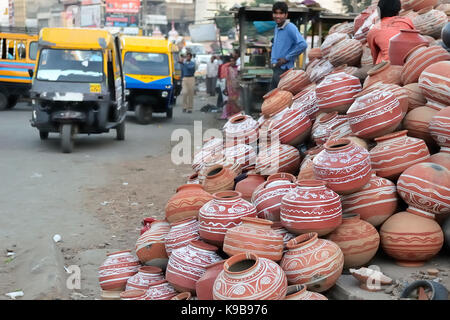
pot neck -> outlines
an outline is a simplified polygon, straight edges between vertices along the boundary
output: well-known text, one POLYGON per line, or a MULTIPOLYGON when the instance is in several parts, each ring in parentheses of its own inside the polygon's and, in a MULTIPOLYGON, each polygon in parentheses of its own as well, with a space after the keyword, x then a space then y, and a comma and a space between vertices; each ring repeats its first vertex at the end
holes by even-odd
POLYGON ((257 218, 249 217, 244 217, 240 220, 242 221, 242 225, 249 225, 256 228, 263 229, 271 229, 273 222, 269 220, 257 218))
POLYGON ((343 214, 342 217, 342 224, 355 224, 359 223, 361 219, 359 214, 343 214))
POLYGON ((225 261, 223 268, 224 268, 224 272, 230 276, 231 277, 238 277, 246 273, 254 271, 257 267, 260 262, 259 261, 260 258, 255 254, 251 252, 243 252, 245 253, 240 253, 233 256, 225 261), (240 262, 245 261, 245 260, 254 261, 254 262, 251 266, 237 270, 233 270, 233 266, 240 262))
POLYGON ((377 142, 383 142, 383 141, 395 139, 400 138, 404 138, 407 136, 408 130, 403 130, 388 134, 380 137, 376 137, 374 140, 377 142))
POLYGON ((305 285, 301 284, 298 284, 294 285, 290 285, 287 287, 286 298, 286 299, 299 298, 305 295, 307 287, 305 285))
POLYGON ((318 241, 318 233, 314 232, 310 232, 312 233, 303 234, 293 239, 289 240, 286 246, 288 250, 295 250, 301 248, 305 248, 310 246, 314 244, 318 241))
MULTIPOLYGON (((199 184, 185 184, 179 187, 178 187, 176 191, 177 193, 181 191, 192 190, 204 190, 203 186, 199 184)), ((198 173, 197 176, 198 178, 198 173)))

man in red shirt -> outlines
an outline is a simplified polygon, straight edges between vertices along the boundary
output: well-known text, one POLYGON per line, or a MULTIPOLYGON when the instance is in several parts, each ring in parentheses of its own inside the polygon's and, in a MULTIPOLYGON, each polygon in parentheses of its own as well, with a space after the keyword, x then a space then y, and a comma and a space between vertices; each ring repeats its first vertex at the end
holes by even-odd
POLYGON ((401 29, 415 29, 411 20, 407 17, 401 17, 397 15, 401 9, 401 4, 400 0, 380 0, 378 3, 379 12, 381 21, 373 26, 368 33, 367 38, 367 42, 371 50, 374 65, 384 61, 389 61, 389 42, 391 38, 399 33, 401 29))

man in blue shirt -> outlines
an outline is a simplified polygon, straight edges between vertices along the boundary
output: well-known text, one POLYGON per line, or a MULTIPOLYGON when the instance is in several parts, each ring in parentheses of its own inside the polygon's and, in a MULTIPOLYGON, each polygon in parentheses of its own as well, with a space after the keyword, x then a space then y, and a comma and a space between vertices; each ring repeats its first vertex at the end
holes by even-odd
POLYGON ((303 37, 300 33, 298 29, 294 24, 287 21, 288 11, 288 5, 284 2, 276 2, 272 7, 273 18, 277 25, 275 29, 271 54, 271 62, 273 70, 273 75, 271 85, 271 89, 277 88, 281 74, 294 67, 294 63, 298 56, 306 50, 307 44, 303 37))
POLYGON ((195 70, 195 62, 190 59, 192 59, 192 55, 189 51, 186 55, 185 61, 182 59, 178 60, 181 65, 182 88, 183 92, 183 112, 192 113, 193 107, 193 103, 195 88, 195 76, 194 78, 195 70))

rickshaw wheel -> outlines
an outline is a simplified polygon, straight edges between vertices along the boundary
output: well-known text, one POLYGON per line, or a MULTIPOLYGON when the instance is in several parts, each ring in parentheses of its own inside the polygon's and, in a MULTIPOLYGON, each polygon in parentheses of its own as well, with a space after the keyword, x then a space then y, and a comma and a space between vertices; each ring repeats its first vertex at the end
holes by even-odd
POLYGON ((7 109, 8 105, 8 99, 5 93, 1 92, 0 93, 0 110, 4 110, 7 109))
POLYGON ((167 108, 166 116, 168 119, 172 119, 173 115, 173 108, 169 108, 168 110, 167 108))
POLYGON ((139 104, 135 106, 135 113, 137 120, 140 124, 147 124, 151 123, 153 110, 151 106, 145 106, 141 104, 139 104))
POLYGON ((43 140, 44 140, 48 139, 49 133, 50 132, 44 131, 39 131, 40 139, 43 140))
POLYGON ((63 124, 61 127, 61 142, 62 152, 65 153, 71 153, 73 149, 73 145, 74 145, 73 139, 72 124, 63 124))
POLYGON ((123 122, 119 124, 116 128, 116 139, 122 141, 120 140, 125 140, 125 119, 123 122))

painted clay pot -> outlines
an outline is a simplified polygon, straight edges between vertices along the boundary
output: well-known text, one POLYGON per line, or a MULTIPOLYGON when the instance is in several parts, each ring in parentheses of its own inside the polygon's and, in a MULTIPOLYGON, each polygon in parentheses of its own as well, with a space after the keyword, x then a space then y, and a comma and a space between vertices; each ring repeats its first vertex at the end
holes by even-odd
POLYGON ((164 275, 162 269, 157 267, 151 266, 144 266, 140 267, 137 273, 128 279, 126 286, 126 290, 147 290, 150 284, 164 279, 164 275))
POLYGON ((403 121, 403 125, 404 129, 408 130, 408 135, 414 137, 419 138, 425 141, 429 147, 435 146, 436 144, 435 140, 432 137, 428 128, 432 119, 439 111, 425 106, 423 106, 414 109, 408 112, 405 117, 403 121))
POLYGON ((429 159, 428 157, 427 162, 436 163, 448 169, 446 170, 450 170, 450 148, 444 147, 442 147, 440 151, 440 152, 433 154, 429 159))
POLYGON ((370 155, 372 167, 375 172, 378 176, 394 180, 406 169, 413 165, 427 160, 430 156, 428 148, 424 141, 421 139, 407 136, 408 130, 403 130, 376 138, 377 145, 370 150, 370 155))
POLYGON ((284 144, 280 144, 274 143, 274 144, 266 146, 266 148, 260 148, 258 156, 256 161, 256 165, 255 169, 257 173, 264 175, 269 175, 277 173, 286 173, 297 174, 300 166, 301 158, 299 151, 295 147, 288 145, 284 144))
POLYGON ((290 190, 296 187, 294 175, 283 173, 270 175, 266 182, 262 184, 254 191, 251 202, 255 205, 258 217, 261 218, 273 221, 280 221, 280 210, 282 197, 290 190))
POLYGON ((366 265, 375 255, 378 249, 380 242, 380 237, 377 230, 369 223, 363 220, 361 220, 359 214, 345 214, 342 219, 342 224, 335 229, 332 233, 327 236, 327 239, 332 241, 338 245, 342 251, 344 256, 344 268, 358 267, 366 265))
POLYGON ((257 174, 248 174, 247 177, 236 184, 235 191, 237 191, 241 193, 244 200, 251 201, 252 196, 255 189, 260 185, 265 182, 265 177, 261 175, 257 174))
POLYGON ((328 140, 337 140, 343 138, 349 137, 350 135, 354 136, 349 123, 348 118, 346 115, 341 115, 341 122, 334 124, 330 127, 330 134, 328 140))
POLYGON ((347 112, 348 120, 353 133, 360 138, 371 139, 393 132, 399 125, 403 119, 404 115, 402 108, 398 99, 391 91, 375 90, 369 93, 359 96, 357 96, 355 101, 347 112))
POLYGON ((290 69, 281 75, 280 76, 280 80, 278 84, 278 89, 288 91, 295 95, 305 88, 305 87, 311 83, 309 79, 309 75, 303 70, 290 69))
POLYGON ((177 294, 177 295, 170 299, 171 300, 192 300, 192 294, 189 292, 184 292, 177 294))
POLYGON ((199 218, 200 225, 199 230, 200 237, 207 242, 219 246, 223 245, 224 238, 227 230, 238 225, 241 221, 241 218, 248 216, 251 217, 256 217, 256 209, 253 204, 243 199, 240 192, 232 191, 224 191, 213 194, 213 199, 207 203, 200 209, 199 218))
POLYGON ((353 194, 347 195, 341 197, 342 209, 344 214, 358 214, 362 220, 366 221, 376 227, 380 225, 388 218, 395 213, 398 206, 398 198, 396 186, 394 183, 387 179, 377 176, 373 171, 371 178, 368 184, 366 184, 362 190, 353 194))
POLYGON ((319 60, 314 60, 308 67, 306 70, 310 78, 310 81, 317 84, 326 76, 331 73, 334 69, 334 67, 327 58, 323 58, 319 60))
POLYGON ((297 109, 287 109, 279 120, 274 120, 269 127, 269 130, 277 130, 281 144, 288 144, 292 146, 297 146, 308 138, 310 134, 312 125, 310 118, 301 110, 297 109))
POLYGON ((391 38, 389 42, 389 60, 391 65, 403 66, 405 57, 408 52, 413 48, 421 44, 426 44, 428 43, 426 39, 420 35, 420 31, 417 30, 401 29, 399 33, 391 38))
POLYGON ((167 235, 165 241, 165 247, 169 258, 173 250, 183 247, 187 246, 192 240, 196 240, 200 239, 199 230, 199 223, 197 218, 189 218, 184 220, 176 222, 171 224, 169 233, 167 235))
POLYGON ((224 136, 227 144, 252 144, 256 143, 258 136, 258 122, 251 117, 252 116, 239 114, 238 115, 231 117, 223 127, 224 136))
POLYGON ((274 221, 271 227, 277 233, 283 237, 283 255, 287 250, 286 244, 292 239, 296 237, 295 235, 291 233, 286 229, 282 226, 281 221, 274 221))
POLYGON ((364 89, 363 88, 363 93, 368 93, 378 89, 378 90, 385 91, 389 91, 393 93, 399 101, 403 114, 404 116, 408 111, 409 107, 409 103, 408 90, 398 85, 390 83, 389 85, 380 81, 375 83, 374 83, 364 89))
POLYGON ((147 291, 145 296, 145 300, 169 300, 176 296, 178 293, 172 285, 166 280, 160 280, 162 281, 155 282, 150 285, 147 291))
POLYGON ((373 59, 371 51, 367 44, 363 46, 363 53, 361 57, 361 61, 360 63, 362 68, 367 68, 370 70, 373 66, 373 59))
POLYGON ((321 52, 324 59, 328 59, 328 55, 329 55, 333 47, 338 43, 344 40, 349 39, 349 35, 344 33, 334 33, 328 35, 323 42, 320 47, 321 52))
POLYGON ((332 132, 332 128, 339 125, 343 124, 347 121, 347 117, 343 115, 339 115, 337 111, 333 111, 328 113, 322 114, 322 116, 316 120, 315 125, 313 128, 311 137, 318 146, 325 144, 329 138, 332 132))
POLYGON ((342 72, 349 75, 357 77, 358 71, 360 69, 354 66, 347 66, 346 63, 335 68, 331 73, 332 74, 334 74, 342 72))
POLYGON ((329 59, 331 64, 336 67, 343 64, 347 64, 349 66, 359 66, 360 62, 363 51, 361 42, 355 39, 344 39, 333 46, 331 50, 329 55, 329 59))
POLYGON ((415 214, 433 218, 437 215, 450 213, 450 172, 444 167, 438 164, 424 162, 412 166, 405 170, 400 176, 397 182, 397 189, 400 196, 409 206, 407 211, 415 214))
POLYGON ((128 289, 125 291, 120 293, 120 300, 145 300, 146 292, 146 290, 138 289, 128 289))
POLYGON ((232 146, 225 148, 224 153, 227 159, 236 163, 240 164, 243 169, 251 166, 255 165, 257 155, 254 148, 250 145, 246 144, 237 144, 232 146))
POLYGON ((195 153, 193 160, 192 167, 195 172, 199 172, 203 169, 206 164, 213 163, 223 158, 223 151, 224 147, 223 144, 223 140, 219 140, 221 141, 220 149, 217 149, 217 150, 213 148, 209 149, 201 149, 199 152, 195 153))
POLYGON ((351 35, 353 34, 353 27, 354 29, 353 23, 345 22, 341 22, 343 23, 338 23, 330 27, 328 34, 332 34, 337 32, 339 33, 343 33, 351 35))
POLYGON ((186 184, 200 184, 198 173, 196 172, 189 176, 187 182, 186 180, 186 184))
POLYGON ((316 179, 314 174, 313 165, 313 160, 316 155, 321 151, 323 150, 323 146, 317 146, 310 149, 305 152, 305 156, 300 166, 300 170, 298 175, 296 180, 316 179))
POLYGON ((424 299, 429 300, 448 300, 449 292, 445 286, 436 281, 432 280, 416 280, 406 286, 402 292, 400 296, 401 299, 416 300, 422 300, 421 298, 420 289, 424 290, 425 295, 424 299))
POLYGON ((223 270, 223 266, 226 260, 221 260, 206 266, 205 272, 196 283, 196 295, 199 300, 213 300, 213 286, 216 279, 219 273, 223 270))
POLYGON ((407 212, 400 212, 391 216, 380 228, 380 233, 381 245, 385 253, 395 259, 397 264, 402 266, 413 267, 422 266, 424 262, 430 259, 439 252, 443 244, 443 233, 439 224, 432 219, 407 212))
POLYGON ((320 48, 312 48, 308 50, 307 54, 309 62, 311 62, 315 60, 316 59, 320 59, 324 56, 323 55, 320 49, 320 48))
POLYGON ((432 6, 421 9, 418 12, 418 16, 412 19, 412 21, 415 27, 421 34, 430 36, 436 39, 440 38, 442 29, 448 21, 446 13, 442 11, 438 10, 434 10, 432 6))
POLYGON ((289 284, 301 284, 306 285, 309 291, 322 292, 332 288, 342 273, 344 261, 344 257, 342 251, 337 244, 328 240, 318 238, 317 233, 307 233, 299 236, 289 241, 287 245, 288 250, 283 257, 280 265, 286 274, 289 284))
POLYGON ((170 225, 167 221, 163 220, 157 220, 152 223, 150 229, 140 236, 137 241, 135 248, 136 254, 142 264, 159 267, 165 269, 168 259, 167 253, 165 247, 165 239, 170 230, 170 225))
POLYGON ((293 94, 291 92, 275 88, 263 96, 264 100, 261 107, 261 112, 265 117, 270 117, 280 112, 286 108, 290 107, 292 103, 293 94))
POLYGON ((272 221, 258 218, 244 217, 240 225, 227 230, 224 240, 223 251, 230 256, 244 252, 252 252, 256 254, 260 257, 277 261, 281 260, 283 251, 283 237, 271 229, 272 221))
POLYGON ((171 223, 183 220, 187 218, 194 217, 198 217, 198 211, 204 204, 212 199, 212 195, 204 190, 204 187, 198 184, 186 184, 177 188, 176 194, 171 197, 167 203, 165 208, 165 212, 166 220, 171 223))
POLYGON ((422 89, 420 88, 418 83, 411 83, 406 85, 405 86, 404 84, 403 89, 407 90, 408 94, 408 111, 410 111, 418 107, 424 106, 425 105, 427 101, 424 95, 423 94, 422 89))
POLYGON ((208 169, 205 175, 206 177, 203 183, 204 190, 209 193, 212 194, 216 192, 228 190, 232 190, 234 187, 234 179, 236 176, 235 172, 231 169, 221 164, 216 164, 218 165, 214 165, 208 169))
POLYGON ((205 272, 206 270, 206 266, 219 261, 223 259, 215 252, 219 249, 217 247, 198 240, 192 240, 186 247, 182 247, 173 251, 168 263, 166 274, 167 281, 179 292, 190 292, 195 295, 196 283, 205 272))
POLYGON ((325 182, 318 180, 301 180, 297 182, 297 187, 293 189, 283 197, 281 202, 280 219, 283 226, 290 232, 297 235, 312 232, 316 232, 320 236, 325 235, 331 232, 341 224, 342 216, 342 208, 339 195, 325 186, 325 182))
POLYGON ((388 61, 382 61, 371 68, 368 72, 368 76, 364 82, 363 88, 365 88, 376 82, 382 82, 388 84, 394 84, 401 85, 401 74, 404 67, 397 65, 393 65, 388 61))
POLYGON ((402 8, 409 10, 417 11, 421 11, 420 10, 430 6, 434 7, 435 6, 438 4, 438 0, 403 0, 402 3, 402 8))
POLYGON ((290 109, 297 109, 308 116, 313 122, 316 116, 319 111, 317 104, 316 90, 316 84, 313 83, 309 85, 303 90, 299 93, 293 97, 293 102, 290 109))
POLYGON ((123 291, 125 290, 128 279, 137 273, 140 266, 139 260, 135 256, 131 254, 131 250, 125 250, 107 254, 107 258, 98 269, 98 277, 101 289, 107 291, 123 291))
POLYGON ((361 84, 359 79, 343 72, 338 72, 340 73, 331 74, 325 77, 325 78, 316 88, 317 103, 320 111, 327 112, 337 111, 344 114, 354 101, 354 96, 361 91, 361 84))
POLYGON ((119 300, 121 299, 120 295, 125 291, 119 290, 121 291, 107 290, 101 290, 101 300, 119 300))
POLYGON ((152 223, 157 219, 150 217, 146 217, 148 218, 144 218, 141 222, 142 226, 143 226, 140 230, 140 235, 141 235, 146 231, 150 229, 151 222, 152 223))
POLYGON ((440 61, 429 66, 422 72, 419 78, 419 86, 422 90, 423 94, 428 102, 438 103, 444 106, 450 106, 450 61, 440 61))
POLYGON ((287 287, 287 291, 286 296, 284 300, 328 300, 325 296, 319 293, 308 291, 306 286, 301 284, 298 284, 294 285, 290 285, 287 287))
POLYGON ((446 61, 450 60, 450 54, 445 49, 440 46, 432 46, 428 47, 422 44, 410 50, 406 56, 402 71, 401 78, 403 85, 418 82, 420 76, 423 71, 429 66, 437 62, 442 61, 446 61))
POLYGON ((338 140, 329 141, 324 145, 324 149, 313 159, 314 173, 317 179, 327 182, 327 187, 339 194, 349 194, 360 190, 369 182, 371 175, 371 168, 369 152, 346 138, 338 140))
POLYGON ((370 7, 365 9, 354 18, 354 22, 353 26, 354 28, 353 33, 356 33, 363 24, 365 20, 369 17, 372 12, 371 8, 370 7))
POLYGON ((280 266, 272 260, 258 257, 255 253, 248 252, 235 255, 226 260, 223 270, 217 277, 214 283, 213 292, 213 300, 281 300, 285 298, 287 286, 287 279, 285 274, 280 266))
POLYGON ((439 146, 449 148, 450 146, 450 106, 449 106, 436 113, 432 118, 430 122, 428 127, 430 134, 439 146))

